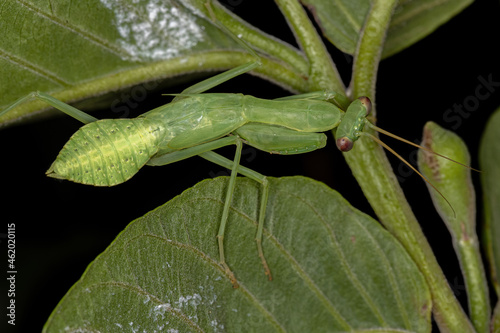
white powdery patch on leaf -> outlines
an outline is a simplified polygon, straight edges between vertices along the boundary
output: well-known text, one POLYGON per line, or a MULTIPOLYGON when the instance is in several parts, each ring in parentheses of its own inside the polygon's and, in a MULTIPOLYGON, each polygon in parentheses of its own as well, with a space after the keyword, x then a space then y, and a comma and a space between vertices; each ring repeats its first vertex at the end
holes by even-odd
POLYGON ((161 0, 133 0, 134 6, 126 6, 119 2, 111 0, 101 0, 102 4, 115 14, 116 28, 120 36, 118 43, 130 57, 126 60, 139 61, 154 61, 170 59, 180 55, 182 51, 193 47, 204 38, 203 29, 195 23, 195 16, 176 7, 167 5, 161 0))

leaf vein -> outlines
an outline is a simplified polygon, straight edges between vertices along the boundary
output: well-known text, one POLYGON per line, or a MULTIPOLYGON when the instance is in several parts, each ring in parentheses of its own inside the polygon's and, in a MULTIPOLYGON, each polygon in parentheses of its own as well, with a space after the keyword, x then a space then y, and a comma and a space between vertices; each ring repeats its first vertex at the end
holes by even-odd
MULTIPOLYGON (((329 310, 333 317, 348 331, 353 329, 350 325, 327 296, 323 293, 319 287, 300 264, 291 254, 291 253, 284 248, 283 244, 278 241, 274 236, 268 232, 266 228, 264 228, 264 232, 267 236, 267 238, 273 240, 276 246, 287 258, 291 264, 295 266, 297 271, 307 283, 312 290, 315 294, 329 310)), ((323 223, 326 223, 322 217, 319 213, 310 203, 306 201, 302 198, 294 194, 287 192, 279 191, 282 193, 303 202, 304 204, 308 206, 323 223)))
POLYGON ((19 3, 36 14, 42 18, 47 20, 52 23, 57 25, 77 35, 106 50, 111 53, 116 55, 123 59, 131 58, 131 55, 127 51, 94 34, 88 31, 84 31, 80 29, 75 26, 71 26, 68 22, 64 22, 55 16, 48 13, 44 12, 40 9, 26 2, 21 0, 17 0, 19 3))
POLYGON ((157 304, 162 305, 168 305, 163 308, 172 314, 181 318, 184 322, 188 323, 191 327, 199 332, 204 332, 194 321, 177 309, 170 306, 154 295, 143 289, 137 286, 132 285, 127 283, 115 281, 107 281, 93 284, 88 286, 89 290, 92 289, 97 289, 103 287, 114 287, 129 290, 141 295, 148 296, 151 301, 157 304))
POLYGON ((61 77, 55 74, 43 69, 39 66, 19 57, 9 53, 3 49, 0 49, 0 58, 4 59, 8 62, 16 66, 18 66, 39 76, 49 81, 51 81, 65 87, 70 86, 70 83, 65 80, 61 77))
POLYGON ((372 240, 372 244, 373 244, 378 253, 378 258, 381 258, 385 267, 386 267, 385 271, 388 272, 389 278, 389 282, 394 292, 396 301, 401 312, 406 328, 410 331, 411 327, 408 314, 404 306, 405 302, 402 298, 401 292, 399 286, 396 281, 395 273, 392 265, 391 265, 386 252, 384 252, 379 243, 360 221, 356 220, 359 227, 364 230, 369 239, 372 240))

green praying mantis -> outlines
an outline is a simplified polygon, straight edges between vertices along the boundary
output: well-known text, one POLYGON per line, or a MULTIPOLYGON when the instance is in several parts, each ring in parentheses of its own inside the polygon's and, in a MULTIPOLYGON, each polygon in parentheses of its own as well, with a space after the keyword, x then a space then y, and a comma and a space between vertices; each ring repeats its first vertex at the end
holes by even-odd
MULTIPOLYGON (((80 121, 85 124, 67 142, 47 172, 47 176, 95 186, 112 186, 120 184, 131 178, 145 165, 162 166, 195 156, 199 156, 214 163, 231 170, 217 238, 221 265, 234 287, 238 286, 235 276, 226 263, 223 239, 238 173, 259 182, 262 187, 256 239, 258 253, 268 279, 272 279, 262 246, 263 229, 266 212, 269 185, 265 176, 239 164, 243 143, 272 154, 298 154, 310 152, 326 146, 326 135, 322 133, 336 128, 336 144, 341 151, 346 152, 352 149, 355 141, 363 135, 369 136, 395 154, 420 175, 418 171, 374 136, 364 131, 365 126, 400 139, 370 123, 367 118, 371 108, 369 97, 361 97, 351 102, 346 96, 330 91, 321 91, 268 100, 240 94, 204 93, 208 90, 239 75, 249 72, 260 65, 259 57, 251 48, 227 30, 223 29, 257 59, 229 70, 198 83, 175 95, 173 101, 132 119, 97 119, 43 92, 34 92, 18 100, 1 112, 0 116, 28 100, 36 98, 80 121), (236 151, 232 161, 212 151, 228 145, 236 145, 236 151)), ((408 144, 416 145, 403 139, 408 144)))

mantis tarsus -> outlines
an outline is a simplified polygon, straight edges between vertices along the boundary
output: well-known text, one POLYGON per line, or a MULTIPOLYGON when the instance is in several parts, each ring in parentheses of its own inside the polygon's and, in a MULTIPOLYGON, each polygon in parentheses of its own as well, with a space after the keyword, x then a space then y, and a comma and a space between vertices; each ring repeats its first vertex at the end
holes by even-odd
MULTIPOLYGON (((161 106, 133 119, 107 119, 99 120, 42 92, 36 92, 22 98, 0 113, 2 115, 28 99, 37 98, 86 124, 73 135, 63 148, 47 172, 48 176, 96 186, 113 186, 127 181, 145 165, 161 166, 197 155, 231 170, 218 236, 220 263, 236 288, 237 284, 236 278, 226 263, 223 242, 224 232, 232 199, 237 172, 262 184, 262 191, 256 239, 258 252, 267 275, 271 280, 271 274, 262 249, 262 238, 268 192, 268 184, 265 176, 239 165, 242 147, 245 143, 267 152, 281 154, 296 154, 309 152, 325 146, 327 137, 322 133, 337 127, 336 138, 337 147, 344 152, 351 150, 354 142, 361 136, 365 125, 380 130, 365 119, 371 109, 371 101, 366 97, 361 97, 352 102, 342 95, 334 92, 321 91, 271 100, 265 100, 239 94, 204 94, 208 89, 254 69, 261 64, 259 60, 237 67, 196 84, 175 95, 173 102, 161 106), (233 162, 212 151, 212 150, 233 144, 237 146, 233 162)), ((235 37, 246 48, 258 59, 257 55, 245 44, 235 37)))

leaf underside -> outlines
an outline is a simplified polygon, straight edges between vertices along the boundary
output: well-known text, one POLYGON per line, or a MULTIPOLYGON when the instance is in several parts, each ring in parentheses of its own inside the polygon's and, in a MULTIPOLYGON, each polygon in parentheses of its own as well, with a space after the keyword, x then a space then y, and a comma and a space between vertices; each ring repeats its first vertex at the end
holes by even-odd
POLYGON ((374 220, 350 206, 338 193, 315 181, 301 177, 270 179, 270 193, 265 225, 263 248, 274 278, 270 283, 265 276, 256 250, 255 237, 260 191, 258 183, 239 177, 224 240, 226 258, 239 283, 239 289, 233 289, 230 280, 218 263, 219 257, 216 239, 228 178, 223 177, 202 182, 160 207, 131 223, 117 238, 89 267, 56 308, 46 324, 43 332, 74 331, 112 331, 127 328, 135 331, 230 332, 254 331, 258 332, 285 331, 296 332, 323 331, 334 332, 372 330, 383 332, 394 330, 430 332, 430 295, 422 275, 401 245, 374 220))

